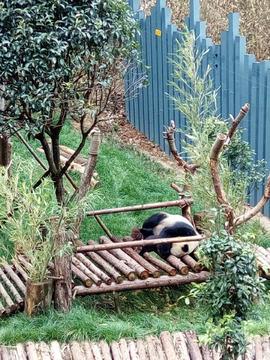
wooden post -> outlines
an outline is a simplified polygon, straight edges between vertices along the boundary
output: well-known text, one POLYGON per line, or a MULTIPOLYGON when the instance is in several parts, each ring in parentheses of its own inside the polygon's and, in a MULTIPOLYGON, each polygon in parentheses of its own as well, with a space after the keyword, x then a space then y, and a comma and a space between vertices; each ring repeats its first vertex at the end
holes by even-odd
MULTIPOLYGON (((56 256, 54 260, 54 274, 56 278, 55 283, 54 302, 54 306, 56 310, 60 310, 64 312, 69 312, 72 307, 72 278, 71 261, 72 255, 66 255, 64 256, 56 256)), ((60 247, 67 241, 65 232, 60 230, 57 235, 55 241, 57 241, 60 247)))

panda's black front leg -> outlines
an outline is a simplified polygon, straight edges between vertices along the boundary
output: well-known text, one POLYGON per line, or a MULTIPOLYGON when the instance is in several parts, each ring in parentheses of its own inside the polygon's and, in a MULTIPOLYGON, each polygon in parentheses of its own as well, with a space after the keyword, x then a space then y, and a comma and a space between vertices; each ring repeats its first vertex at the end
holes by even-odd
POLYGON ((170 243, 167 243, 163 244, 158 244, 157 247, 157 252, 159 256, 166 260, 171 254, 171 252, 172 244, 170 243))
POLYGON ((144 253, 149 252, 155 251, 156 253, 157 249, 157 246, 155 245, 147 245, 143 247, 139 254, 140 254, 142 257, 144 253))

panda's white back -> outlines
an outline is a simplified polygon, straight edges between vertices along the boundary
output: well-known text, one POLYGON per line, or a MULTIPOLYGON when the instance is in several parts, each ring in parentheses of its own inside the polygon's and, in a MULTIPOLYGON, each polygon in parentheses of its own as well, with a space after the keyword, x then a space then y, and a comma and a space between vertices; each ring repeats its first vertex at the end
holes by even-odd
POLYGON ((165 218, 153 229, 154 235, 159 235, 162 230, 166 227, 168 227, 172 226, 177 222, 183 222, 193 227, 189 220, 188 220, 184 217, 181 215, 172 215, 170 214, 165 218))

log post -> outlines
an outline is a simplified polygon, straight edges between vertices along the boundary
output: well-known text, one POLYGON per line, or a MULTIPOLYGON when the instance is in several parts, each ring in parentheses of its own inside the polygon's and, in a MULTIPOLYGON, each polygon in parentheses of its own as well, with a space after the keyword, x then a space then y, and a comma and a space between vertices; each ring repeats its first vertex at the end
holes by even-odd
MULTIPOLYGON (((67 313, 71 310, 72 306, 72 272, 71 268, 72 260, 72 255, 65 255, 63 256, 56 256, 54 259, 54 274, 56 278, 55 282, 54 301, 54 306, 56 310, 59 310, 67 313)), ((67 240, 65 232, 60 229, 55 240, 59 245, 60 249, 67 240)))
POLYGON ((232 232, 235 218, 235 214, 228 200, 227 195, 225 192, 220 178, 218 164, 218 158, 220 153, 223 148, 226 138, 225 134, 218 134, 215 142, 212 147, 210 155, 210 166, 212 178, 215 190, 217 197, 217 199, 220 204, 225 206, 225 211, 227 219, 229 223, 226 230, 231 229, 232 232))

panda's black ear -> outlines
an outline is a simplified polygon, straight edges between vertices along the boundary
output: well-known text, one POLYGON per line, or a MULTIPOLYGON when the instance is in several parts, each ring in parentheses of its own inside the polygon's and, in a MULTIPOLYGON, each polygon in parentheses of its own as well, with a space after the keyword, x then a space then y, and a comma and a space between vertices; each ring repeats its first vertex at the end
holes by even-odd
POLYGON ((189 247, 188 244, 185 244, 182 248, 183 253, 184 252, 188 252, 189 251, 189 247))

